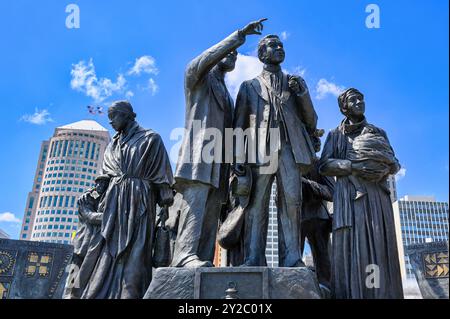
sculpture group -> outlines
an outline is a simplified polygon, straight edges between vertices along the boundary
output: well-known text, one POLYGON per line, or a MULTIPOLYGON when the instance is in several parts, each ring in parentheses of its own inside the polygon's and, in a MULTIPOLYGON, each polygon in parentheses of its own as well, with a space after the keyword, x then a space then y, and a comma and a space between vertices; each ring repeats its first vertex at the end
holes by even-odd
POLYGON ((141 128, 135 120, 136 116, 129 101, 114 102, 108 111, 110 123, 116 132, 105 153, 102 174, 97 178, 95 187, 81 196, 78 203, 81 226, 74 240, 73 269, 67 281, 65 298, 142 298, 151 281, 153 266, 189 267, 212 267, 217 240, 227 250, 229 267, 266 266, 265 253, 272 183, 276 180, 279 235, 279 267, 305 267, 302 259, 305 237, 310 243, 318 282, 336 298, 403 298, 392 210, 386 179, 401 168, 384 131, 366 121, 364 95, 354 88, 347 89, 337 99, 344 121, 328 134, 320 158, 316 156, 321 147, 320 138, 324 132, 317 129, 317 116, 306 83, 301 77, 287 74, 280 67, 286 57, 282 41, 277 35, 265 35, 258 43, 258 57, 264 66, 261 75, 242 83, 235 104, 224 82, 225 74, 234 70, 238 49, 249 36, 262 34, 264 18, 237 31, 202 53, 188 64, 185 74, 186 130, 174 176, 161 137, 153 131, 141 128), (367 285, 369 267, 376 267, 376 285, 367 285), (205 133, 209 128, 219 132, 214 141, 205 133), (333 202, 333 212, 329 211, 327 202, 333 202), (232 130, 232 143, 226 138, 232 130), (161 259, 160 253, 171 257, 161 259), (159 212, 159 230, 156 221, 159 212))

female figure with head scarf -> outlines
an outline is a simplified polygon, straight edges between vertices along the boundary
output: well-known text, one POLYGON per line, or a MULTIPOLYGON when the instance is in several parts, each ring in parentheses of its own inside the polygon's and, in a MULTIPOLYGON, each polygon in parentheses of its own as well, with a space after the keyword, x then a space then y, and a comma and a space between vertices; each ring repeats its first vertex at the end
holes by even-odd
POLYGON ((89 283, 80 298, 120 299, 142 298, 151 281, 152 269, 152 253, 155 225, 156 205, 162 206, 170 206, 173 202, 173 194, 171 188, 173 178, 169 159, 161 137, 154 131, 140 127, 135 120, 136 115, 133 111, 131 104, 126 101, 120 101, 112 104, 108 111, 110 123, 117 132, 105 151, 102 172, 110 177, 110 183, 100 204, 103 214, 101 226, 101 234, 103 238, 103 247, 90 278, 89 283))
POLYGON ((390 298, 403 298, 403 294, 392 205, 386 180, 389 175, 397 173, 400 167, 386 134, 383 130, 367 122, 365 116, 365 104, 363 94, 354 88, 350 88, 341 94, 338 99, 340 109, 345 118, 338 127, 330 132, 325 143, 320 162, 320 171, 323 175, 336 177, 333 201, 334 206, 332 268, 332 289, 335 298, 343 299, 390 298))

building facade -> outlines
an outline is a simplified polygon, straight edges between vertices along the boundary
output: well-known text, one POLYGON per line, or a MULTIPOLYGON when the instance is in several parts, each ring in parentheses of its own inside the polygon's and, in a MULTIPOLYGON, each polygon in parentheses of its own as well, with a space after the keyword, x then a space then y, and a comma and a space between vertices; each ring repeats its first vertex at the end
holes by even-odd
POLYGON ((393 205, 398 249, 401 268, 403 278, 409 279, 414 278, 414 274, 408 258, 405 254, 405 247, 412 244, 439 241, 444 241, 448 242, 448 228, 449 206, 447 202, 437 202, 434 197, 426 196, 406 196, 396 201, 393 205))
POLYGON ((276 181, 273 181, 272 188, 270 197, 269 210, 269 219, 266 246, 266 259, 268 267, 278 267, 279 263, 278 244, 278 232, 277 209, 276 200, 277 194, 276 185, 276 181))
POLYGON ((8 239, 10 238, 8 234, 2 230, 0 228, 0 239, 8 239))
POLYGON ((28 195, 20 239, 27 240, 68 244, 78 225, 77 198, 85 191, 94 185, 94 180, 101 172, 101 167, 104 153, 110 138, 108 131, 95 121, 85 120, 56 128, 54 135, 49 141, 43 142, 38 162, 33 185, 33 189, 28 195))
POLYGON ((393 203, 398 200, 397 191, 395 175, 390 175, 387 180, 388 186, 390 192, 391 202, 393 203))
POLYGON ((27 197, 26 204, 22 226, 20 235, 19 239, 24 240, 30 240, 34 221, 36 206, 36 202, 39 196, 44 174, 45 167, 48 153, 49 141, 43 141, 40 150, 33 183, 32 190, 28 193, 27 197))

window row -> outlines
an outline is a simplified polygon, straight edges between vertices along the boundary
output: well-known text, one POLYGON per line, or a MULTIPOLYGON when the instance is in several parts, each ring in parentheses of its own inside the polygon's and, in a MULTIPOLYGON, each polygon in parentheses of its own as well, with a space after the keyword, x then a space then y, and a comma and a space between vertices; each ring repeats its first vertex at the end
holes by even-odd
POLYGON ((37 215, 73 215, 77 215, 77 211, 69 210, 43 210, 37 212, 37 215))
POLYGON ((39 208, 46 207, 75 207, 76 202, 76 198, 75 196, 71 196, 55 195, 54 196, 50 195, 51 196, 42 196, 40 199, 39 208))
MULTIPOLYGON (((84 186, 86 183, 86 186, 90 186, 92 184, 91 183, 84 181, 73 180, 69 180, 63 179, 64 180, 58 179, 54 179, 56 180, 48 180, 43 183, 44 186, 51 185, 79 185, 84 186)), ((90 176, 81 175, 83 179, 91 180, 94 178, 90 176)))
POLYGON ((86 167, 82 167, 81 165, 76 166, 72 166, 66 165, 68 166, 49 166, 46 168, 46 172, 57 171, 72 171, 87 172, 96 174, 96 170, 91 168, 86 167))
POLYGON ((98 160, 100 149, 100 145, 96 143, 76 140, 55 140, 57 141, 52 141, 49 156, 50 158, 55 157, 74 157, 78 156, 93 160, 98 160))
MULTIPOLYGON (((74 218, 58 217, 45 217, 43 218, 39 218, 35 220, 39 223, 53 222, 70 223, 78 223, 78 218, 74 218)), ((41 229, 39 228, 35 228, 37 227, 36 225, 34 229, 41 229)))
POLYGON ((47 225, 40 225, 34 226, 34 230, 44 230, 51 229, 58 230, 56 229, 64 230, 64 229, 68 230, 72 230, 76 231, 77 230, 77 226, 75 225, 68 225, 54 224, 51 224, 47 225))
POLYGON ((88 137, 96 139, 107 142, 109 140, 104 137, 96 135, 91 134, 79 133, 72 132, 74 133, 72 133, 61 132, 57 134, 58 137, 63 136, 71 137, 72 136, 88 137))
POLYGON ((61 237, 70 238, 71 234, 70 233, 54 232, 44 232, 40 233, 35 233, 33 234, 33 238, 48 237, 61 237))
MULTIPOLYGON (((67 188, 63 186, 64 187, 51 187, 43 188, 42 191, 43 193, 50 192, 59 192, 59 191, 63 192, 67 191, 68 192, 77 192, 82 193, 86 190, 84 189, 86 188, 68 187, 67 188)), ((93 186, 93 183, 86 183, 86 187, 93 186)))

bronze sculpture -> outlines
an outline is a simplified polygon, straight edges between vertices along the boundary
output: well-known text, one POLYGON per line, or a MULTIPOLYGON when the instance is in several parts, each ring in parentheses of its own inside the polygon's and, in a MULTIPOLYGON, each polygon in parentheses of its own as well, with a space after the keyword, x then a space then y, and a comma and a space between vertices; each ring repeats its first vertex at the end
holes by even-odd
POLYGON ((327 137, 321 157, 320 172, 327 176, 337 177, 333 201, 334 210, 333 223, 333 245, 332 290, 335 298, 341 299, 378 298, 403 298, 403 294, 394 224, 393 210, 386 181, 389 174, 394 174, 401 168, 384 130, 366 122, 364 95, 353 87, 343 92, 338 99, 340 109, 345 118, 337 128, 331 131, 327 137))
POLYGON ((131 299, 142 298, 151 280, 152 270, 152 249, 155 226, 156 204, 162 207, 171 205, 173 201, 173 195, 171 187, 173 180, 169 159, 160 136, 156 132, 142 128, 135 120, 136 115, 130 103, 126 101, 113 102, 107 113, 111 124, 117 132, 105 151, 102 172, 110 178, 109 185, 99 205, 102 214, 100 251, 87 285, 81 294, 82 299, 131 299))
POLYGON ((79 226, 73 241, 74 250, 69 275, 66 283, 66 287, 63 298, 66 299, 80 299, 83 292, 89 282, 90 276, 95 266, 100 253, 103 242, 103 238, 101 235, 101 226, 103 215, 100 203, 104 196, 109 184, 110 178, 108 175, 100 175, 95 180, 95 186, 78 199, 78 206, 79 226))
MULTIPOLYGON (((316 158, 312 169, 302 179, 302 191, 303 197, 301 223, 301 248, 303 253, 304 249, 305 239, 307 238, 313 257, 315 270, 319 284, 329 292, 331 288, 330 284, 331 276, 331 263, 329 253, 330 239, 330 235, 332 227, 332 219, 328 207, 328 202, 333 202, 333 197, 335 181, 332 177, 323 176, 319 172, 319 158, 316 158)), ((319 153, 321 146, 320 138, 316 136, 312 138, 315 149, 319 153)))
POLYGON ((243 164, 251 167, 253 184, 249 204, 245 209, 244 234, 244 266, 266 266, 265 252, 268 218, 268 209, 271 186, 276 175, 277 180, 278 198, 280 256, 279 261, 280 266, 289 267, 303 266, 300 248, 300 223, 299 218, 301 210, 301 175, 311 167, 315 153, 309 135, 316 131, 317 118, 306 83, 302 78, 283 73, 280 64, 284 61, 285 55, 283 44, 277 35, 268 35, 261 40, 258 47, 258 57, 264 64, 264 69, 261 75, 242 84, 237 97, 234 120, 234 129, 250 130, 251 134, 247 135, 245 143, 236 144, 236 165, 243 164), (268 149, 274 162, 264 162, 264 157, 251 158, 251 147, 257 149, 256 154, 266 154, 268 149))
POLYGON ((223 140, 225 129, 232 127, 233 103, 224 82, 225 73, 234 70, 237 54, 235 50, 244 43, 247 35, 259 34, 263 27, 262 22, 267 19, 262 19, 247 25, 241 30, 235 32, 219 43, 205 51, 188 64, 185 75, 186 114, 185 135, 180 151, 175 176, 176 183, 175 188, 178 193, 182 194, 182 202, 176 207, 181 207, 177 239, 175 245, 174 256, 171 265, 175 267, 191 267, 212 266, 219 215, 225 205, 228 189, 229 163, 225 163, 223 156, 225 149, 223 140), (198 131, 195 125, 199 123, 204 125, 203 129, 216 129, 220 135, 220 141, 213 141, 219 143, 213 160, 207 162, 203 156, 203 152, 207 144, 211 143, 208 136, 202 130, 198 131))

